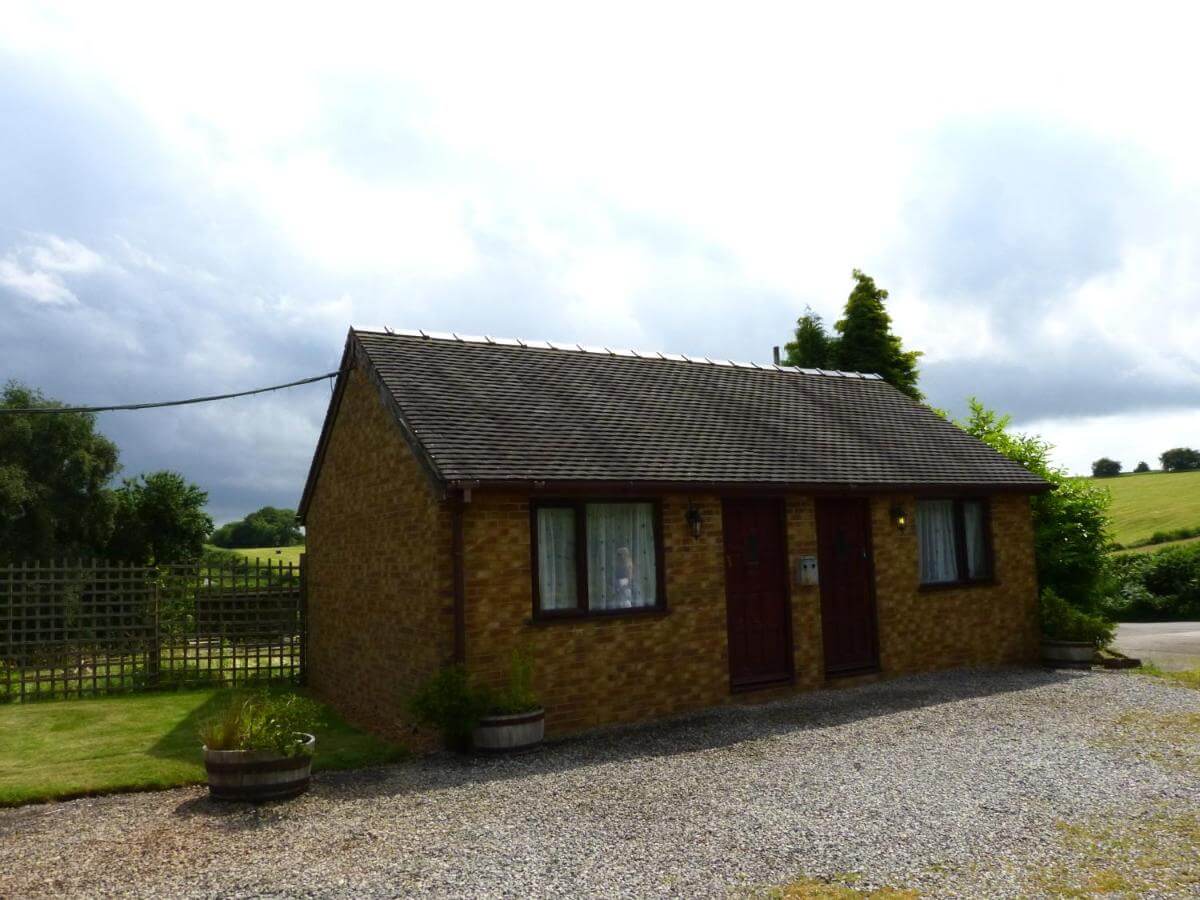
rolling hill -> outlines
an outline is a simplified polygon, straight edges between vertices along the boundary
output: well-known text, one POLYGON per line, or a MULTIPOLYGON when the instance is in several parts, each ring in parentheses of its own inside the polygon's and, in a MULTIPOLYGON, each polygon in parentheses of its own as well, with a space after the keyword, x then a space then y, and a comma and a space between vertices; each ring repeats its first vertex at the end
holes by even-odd
POLYGON ((1176 473, 1155 472, 1123 475, 1113 478, 1087 478, 1082 480, 1109 489, 1113 499, 1110 511, 1113 519, 1115 540, 1127 546, 1148 540, 1154 533, 1179 529, 1200 529, 1200 471, 1176 473))

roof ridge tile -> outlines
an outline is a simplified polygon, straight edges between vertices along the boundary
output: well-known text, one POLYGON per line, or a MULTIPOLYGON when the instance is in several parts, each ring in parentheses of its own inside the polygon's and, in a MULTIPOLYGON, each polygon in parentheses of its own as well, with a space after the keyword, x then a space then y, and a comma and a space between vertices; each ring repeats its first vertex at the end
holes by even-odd
POLYGON ((754 369, 760 371, 872 380, 883 380, 879 374, 790 366, 773 363, 762 364, 752 361, 746 362, 722 358, 714 359, 709 357, 662 351, 643 351, 610 347, 606 345, 585 345, 580 343, 500 337, 489 335, 469 335, 452 332, 428 332, 421 329, 399 329, 383 331, 354 328, 355 334, 374 334, 384 337, 418 337, 426 340, 453 343, 512 346, 528 349, 637 358, 648 360, 690 363, 700 365, 754 369))

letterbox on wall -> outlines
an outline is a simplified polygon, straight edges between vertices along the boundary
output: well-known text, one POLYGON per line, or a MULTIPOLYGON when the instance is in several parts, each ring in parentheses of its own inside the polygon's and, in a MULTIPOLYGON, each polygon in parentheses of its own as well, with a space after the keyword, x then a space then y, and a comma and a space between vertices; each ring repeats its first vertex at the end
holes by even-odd
POLYGON ((819 582, 817 557, 814 555, 800 557, 797 562, 796 571, 796 582, 800 585, 817 585, 819 582))

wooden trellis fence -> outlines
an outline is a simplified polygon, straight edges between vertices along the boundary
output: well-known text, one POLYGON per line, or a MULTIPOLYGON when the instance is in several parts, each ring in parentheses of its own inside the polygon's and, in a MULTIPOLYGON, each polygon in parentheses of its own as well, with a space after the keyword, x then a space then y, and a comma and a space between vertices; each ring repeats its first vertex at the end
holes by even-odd
POLYGON ((302 565, 269 560, 211 566, 178 564, 151 567, 96 560, 62 560, 0 566, 0 702, 203 685, 235 685, 258 681, 301 682, 303 674, 304 598, 302 565))

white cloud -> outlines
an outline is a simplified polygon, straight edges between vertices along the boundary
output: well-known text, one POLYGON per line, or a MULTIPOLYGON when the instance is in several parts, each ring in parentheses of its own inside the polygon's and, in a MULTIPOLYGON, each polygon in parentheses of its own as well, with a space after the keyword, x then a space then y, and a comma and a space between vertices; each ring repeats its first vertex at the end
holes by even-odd
POLYGON ((38 303, 50 305, 71 305, 79 303, 78 298, 66 282, 66 276, 85 276, 104 269, 107 264, 103 257, 78 241, 49 234, 30 235, 26 242, 13 247, 0 260, 0 285, 38 303))
POLYGON ((74 293, 67 287, 56 273, 26 268, 12 255, 0 260, 0 286, 6 287, 27 298, 43 304, 73 304, 78 302, 74 293))

